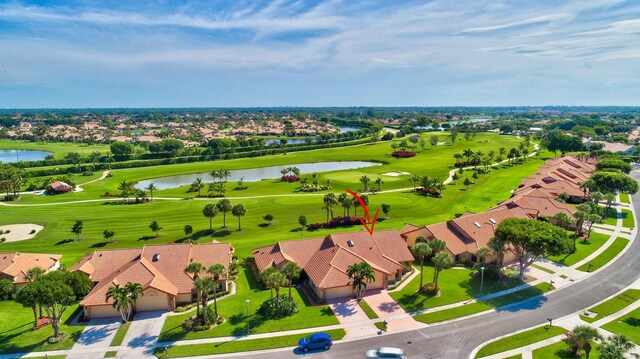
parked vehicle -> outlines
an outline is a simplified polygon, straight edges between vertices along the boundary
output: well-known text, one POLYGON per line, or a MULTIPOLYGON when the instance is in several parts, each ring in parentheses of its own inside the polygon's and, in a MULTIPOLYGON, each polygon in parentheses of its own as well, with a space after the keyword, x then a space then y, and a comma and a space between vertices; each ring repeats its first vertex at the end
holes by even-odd
POLYGON ((299 342, 299 347, 303 352, 307 352, 311 350, 316 350, 321 349, 328 350, 332 345, 332 338, 326 333, 316 333, 300 339, 299 342))
POLYGON ((382 347, 376 349, 368 350, 366 353, 366 358, 387 358, 404 359, 408 359, 403 349, 390 347, 382 347))

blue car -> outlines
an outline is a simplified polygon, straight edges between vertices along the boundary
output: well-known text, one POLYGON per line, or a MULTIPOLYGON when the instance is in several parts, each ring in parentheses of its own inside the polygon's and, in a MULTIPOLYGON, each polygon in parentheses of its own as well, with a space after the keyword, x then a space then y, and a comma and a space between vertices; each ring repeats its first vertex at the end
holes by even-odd
POLYGON ((328 350, 333 345, 332 340, 328 333, 316 333, 300 339, 299 342, 299 348, 305 353, 311 350, 316 350, 321 349, 328 350))

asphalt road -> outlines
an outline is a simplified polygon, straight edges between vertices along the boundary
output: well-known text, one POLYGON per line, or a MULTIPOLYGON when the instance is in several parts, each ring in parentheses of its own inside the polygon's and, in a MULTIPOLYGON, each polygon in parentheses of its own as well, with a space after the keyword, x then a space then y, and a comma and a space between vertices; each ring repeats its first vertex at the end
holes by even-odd
MULTIPOLYGON (((530 327, 546 323, 546 318, 558 318, 571 314, 588 307, 630 285, 640 278, 640 238, 637 234, 628 251, 611 265, 590 277, 538 300, 530 301, 520 305, 475 317, 445 324, 431 326, 424 329, 392 334, 384 334, 378 337, 347 342, 334 345, 329 351, 312 353, 303 356, 310 358, 363 358, 366 350, 383 346, 401 347, 405 349, 409 358, 434 359, 442 359, 468 358, 473 349, 487 340, 530 327)), ((265 358, 274 359, 303 357, 302 353, 288 349, 265 353, 235 355, 234 358, 265 358)), ((640 208, 640 192, 631 198, 636 208, 640 208)), ((632 177, 640 180, 640 173, 632 172, 632 177)), ((640 224, 640 219, 636 217, 636 225, 640 224)))

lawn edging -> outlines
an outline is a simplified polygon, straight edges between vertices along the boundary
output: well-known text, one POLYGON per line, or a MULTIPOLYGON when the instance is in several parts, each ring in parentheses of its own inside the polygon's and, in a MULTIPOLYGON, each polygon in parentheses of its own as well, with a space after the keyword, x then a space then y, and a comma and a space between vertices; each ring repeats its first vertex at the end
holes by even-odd
POLYGON ((472 357, 477 358, 481 358, 519 348, 545 340, 561 335, 567 332, 567 330, 559 326, 555 326, 541 325, 491 340, 482 344, 477 351, 472 352, 472 357))

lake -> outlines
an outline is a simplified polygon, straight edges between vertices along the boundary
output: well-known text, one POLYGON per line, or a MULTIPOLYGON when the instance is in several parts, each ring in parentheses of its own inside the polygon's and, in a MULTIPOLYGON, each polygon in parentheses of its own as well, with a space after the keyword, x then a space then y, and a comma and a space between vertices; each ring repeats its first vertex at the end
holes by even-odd
MULTIPOLYGON (((362 168, 381 165, 381 163, 361 161, 338 161, 334 162, 324 162, 295 164, 236 170, 231 170, 231 175, 228 179, 229 182, 236 182, 243 176, 245 182, 256 182, 265 179, 274 179, 282 177, 281 170, 288 167, 295 167, 300 168, 301 178, 314 172, 324 172, 362 168)), ((212 182, 212 178, 208 172, 200 173, 170 176, 140 181, 135 187, 139 189, 145 189, 152 181, 159 190, 175 188, 192 184, 198 177, 202 178, 204 182, 212 182)))
POLYGON ((45 157, 53 153, 47 151, 29 150, 0 150, 0 163, 13 163, 23 161, 36 161, 45 159, 45 157))

